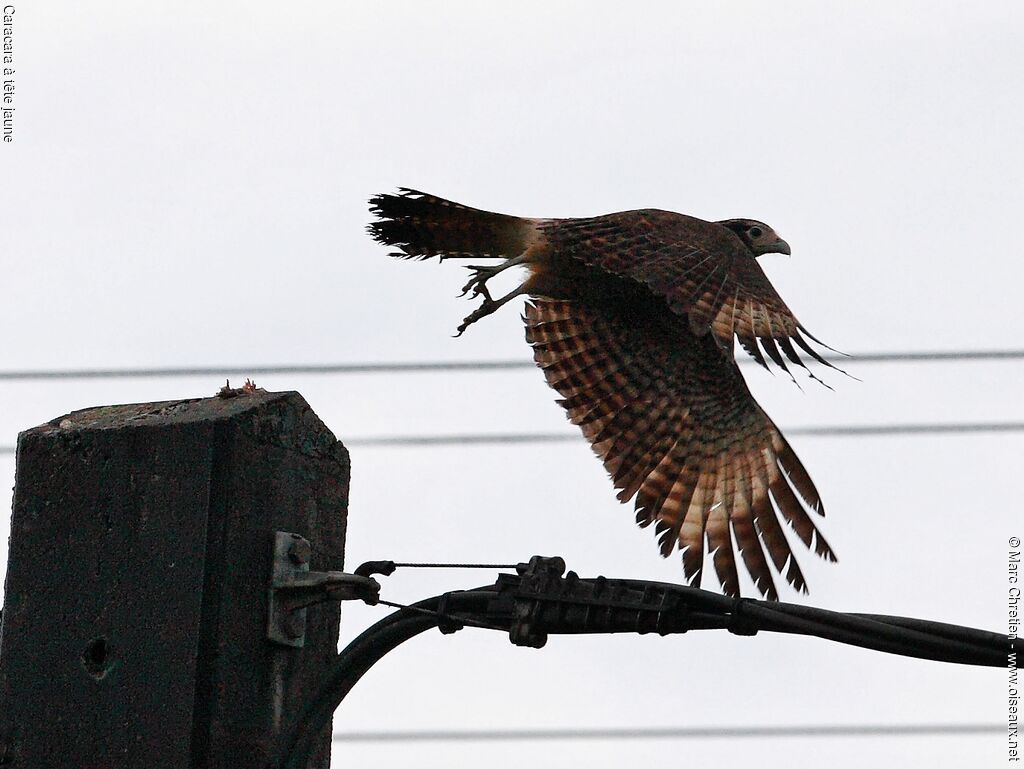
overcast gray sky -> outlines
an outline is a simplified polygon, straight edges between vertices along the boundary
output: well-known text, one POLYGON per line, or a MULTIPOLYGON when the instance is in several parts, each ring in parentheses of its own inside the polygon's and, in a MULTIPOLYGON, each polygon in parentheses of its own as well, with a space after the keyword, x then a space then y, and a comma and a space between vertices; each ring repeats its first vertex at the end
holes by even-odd
MULTIPOLYGON (((572 216, 651 206, 717 219, 745 216, 767 221, 790 242, 794 255, 760 260, 786 301, 817 336, 846 351, 1021 347, 1022 78, 1021 3, 597 3, 53 3, 15 3, 16 117, 14 143, 0 146, 0 369, 530 358, 516 310, 510 307, 451 339, 469 304, 454 297, 466 278, 458 266, 393 261, 364 234, 369 195, 410 185, 482 208, 527 215, 572 216)), ((431 633, 391 654, 358 685, 336 716, 336 730, 1006 722, 1006 672, 907 660, 801 638, 726 636, 554 638, 543 651, 513 648, 498 634, 469 630, 447 637, 431 633)), ((1017 482, 1024 436, 793 438, 830 511, 824 530, 841 558, 837 566, 802 558, 812 593, 782 598, 830 608, 911 615, 999 630, 1006 629, 1006 542, 1022 530, 1017 482)), ((637 529, 583 439, 544 446, 353 449, 348 563, 371 558, 516 561, 535 553, 562 554, 579 573, 680 581, 678 558, 659 559, 651 531, 637 529)), ((563 761, 597 768, 658 764, 788 767, 822 761, 839 768, 898 763, 945 768, 1005 761, 1004 736, 970 737, 336 745, 335 765, 451 767, 563 761)), ((571 430, 538 371, 486 373, 261 377, 267 390, 299 390, 340 439, 401 434, 571 430)), ((1020 362, 849 366, 864 382, 828 375, 835 393, 745 367, 752 391, 780 426, 1022 420, 1020 362)), ((82 406, 213 395, 223 378, 0 382, 0 445, 13 445, 18 431, 82 406)), ((387 597, 407 601, 481 581, 479 574, 396 575, 386 581, 387 597)), ((384 611, 346 606, 343 635, 348 640, 384 611)), ((9 511, 14 457, 0 454, 0 508, 9 511)))

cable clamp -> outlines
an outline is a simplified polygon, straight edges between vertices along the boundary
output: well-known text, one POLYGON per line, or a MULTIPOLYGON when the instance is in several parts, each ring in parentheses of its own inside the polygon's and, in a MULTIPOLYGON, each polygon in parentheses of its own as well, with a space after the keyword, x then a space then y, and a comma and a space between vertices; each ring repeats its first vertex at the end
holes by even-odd
POLYGON ((308 607, 327 602, 359 600, 374 606, 379 599, 380 584, 370 576, 335 571, 315 572, 310 570, 312 547, 310 541, 297 534, 279 531, 275 532, 272 569, 268 592, 267 639, 275 643, 296 648, 304 647, 306 627, 306 611, 308 607))

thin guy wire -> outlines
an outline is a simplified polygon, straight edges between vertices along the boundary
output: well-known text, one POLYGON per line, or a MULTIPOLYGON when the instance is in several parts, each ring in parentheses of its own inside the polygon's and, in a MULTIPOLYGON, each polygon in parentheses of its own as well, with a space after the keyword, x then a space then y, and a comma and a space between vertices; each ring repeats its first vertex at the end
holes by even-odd
MULTIPOLYGON (((953 424, 926 423, 895 425, 808 426, 783 429, 786 436, 832 437, 909 436, 931 435, 1013 433, 1024 432, 1024 422, 993 422, 953 424)), ((580 434, 569 432, 539 433, 512 433, 388 436, 355 438, 342 440, 346 447, 357 448, 446 446, 558 443, 580 441, 580 434)), ((14 455, 15 446, 0 446, 0 455, 14 455)))
POLYGON ((431 610, 382 599, 378 599, 374 605, 384 606, 418 613, 440 618, 440 619, 466 626, 494 630, 505 631, 507 628, 473 619, 431 610))
MULTIPOLYGON (((130 378, 156 378, 198 376, 222 376, 229 373, 253 376, 281 374, 347 374, 420 373, 450 371, 479 371, 536 368, 532 360, 392 362, 370 363, 264 364, 249 365, 233 364, 210 366, 156 367, 0 371, 0 381, 18 381, 68 379, 130 378)), ((920 351, 870 352, 848 355, 823 355, 826 360, 855 363, 957 362, 1024 360, 1024 350, 1003 350, 920 351)), ((743 364, 754 364, 754 360, 744 357, 737 360, 743 364)))
POLYGON ((470 563, 417 563, 395 562, 392 564, 397 568, 433 568, 456 569, 515 569, 518 564, 492 564, 470 563))
POLYGON ((729 726, 690 727, 521 729, 499 730, 450 730, 338 732, 332 736, 335 743, 371 742, 455 742, 488 741, 584 740, 619 739, 714 738, 863 737, 950 736, 1002 734, 1007 727, 1000 724, 927 724, 852 724, 733 727, 729 726))

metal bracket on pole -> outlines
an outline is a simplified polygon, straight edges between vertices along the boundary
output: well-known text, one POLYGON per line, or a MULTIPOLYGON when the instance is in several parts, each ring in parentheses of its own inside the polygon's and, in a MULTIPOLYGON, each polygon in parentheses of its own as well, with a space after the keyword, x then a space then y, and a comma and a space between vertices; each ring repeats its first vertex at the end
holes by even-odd
POLYGON ((297 534, 277 531, 274 539, 273 564, 268 595, 267 637, 270 641, 286 646, 302 648, 305 639, 307 607, 331 601, 361 600, 371 605, 378 601, 380 586, 374 578, 337 571, 317 572, 310 571, 312 547, 309 541, 297 534))

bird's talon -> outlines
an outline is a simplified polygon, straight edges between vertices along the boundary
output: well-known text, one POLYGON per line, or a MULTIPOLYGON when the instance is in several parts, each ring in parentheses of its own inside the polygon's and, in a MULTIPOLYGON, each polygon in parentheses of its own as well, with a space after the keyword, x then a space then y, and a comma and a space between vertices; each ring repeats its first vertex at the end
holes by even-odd
POLYGON ((471 265, 467 267, 472 273, 470 280, 464 285, 459 296, 463 297, 472 291, 470 298, 474 298, 478 296, 484 296, 487 302, 494 302, 485 284, 487 280, 497 274, 492 267, 475 265, 471 265))
POLYGON ((461 336, 467 328, 478 320, 494 312, 500 305, 500 303, 493 301, 484 289, 485 301, 465 318, 458 328, 455 337, 461 336))

